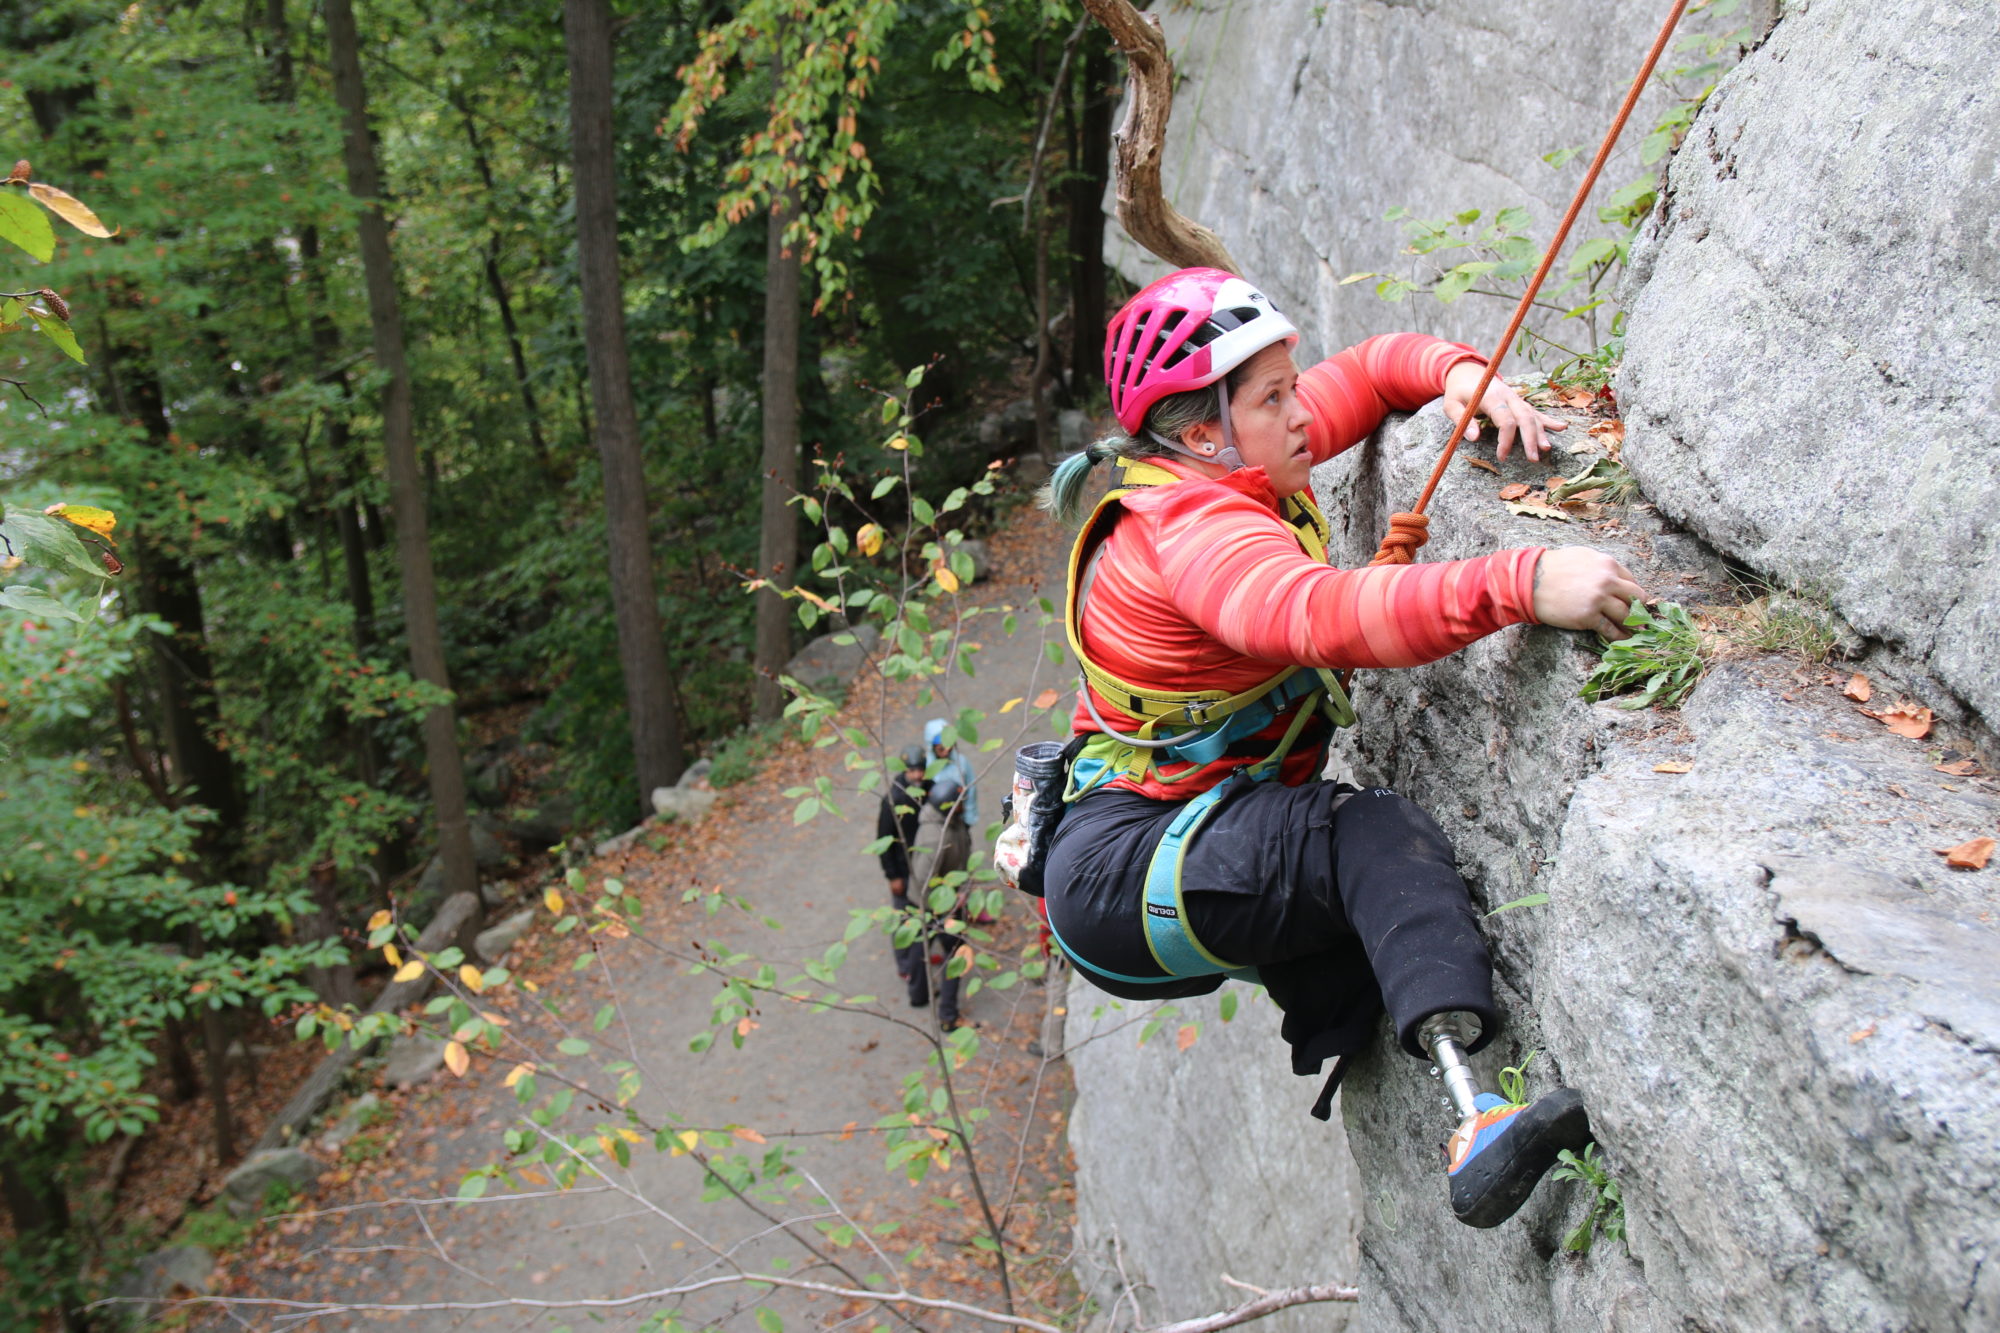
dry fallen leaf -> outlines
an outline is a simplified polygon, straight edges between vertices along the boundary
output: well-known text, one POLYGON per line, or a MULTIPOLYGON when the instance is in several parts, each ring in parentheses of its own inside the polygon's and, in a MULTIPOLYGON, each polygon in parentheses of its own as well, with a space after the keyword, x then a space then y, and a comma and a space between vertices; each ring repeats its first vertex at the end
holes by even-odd
POLYGON ((1671 761, 1658 764, 1653 767, 1653 771, 1660 773, 1682 774, 1691 772, 1693 766, 1690 762, 1671 761))
POLYGON ((115 234, 105 226, 94 212, 72 196, 57 188, 40 182, 33 182, 28 185, 29 192, 37 201, 85 234, 96 238, 110 238, 115 234))
POLYGON ((1900 785, 1894 783, 1890 783, 1885 785, 1887 791, 1902 799, 1909 799, 1908 794, 1900 785))
POLYGON ((1841 692, 1851 700, 1864 703, 1869 701, 1873 692, 1872 686, 1868 678, 1863 674, 1855 673, 1847 680, 1841 692))
POLYGON ((734 1127, 731 1132, 734 1136, 747 1142, 758 1144, 763 1144, 767 1142, 766 1138, 759 1132, 752 1128, 746 1127, 734 1127))
POLYGON ((1879 1025, 1872 1022, 1870 1024, 1849 1034, 1848 1041, 1852 1044, 1858 1043, 1876 1034, 1879 1025))
POLYGON ((1510 502, 1506 506, 1510 512, 1518 515, 1568 523, 1576 522, 1574 517, 1560 509, 1545 504, 1532 502, 1510 502))
POLYGON ((1572 409, 1585 409, 1590 407, 1596 399, 1595 393, 1586 389, 1563 387, 1556 390, 1557 396, 1564 405, 1572 409))
POLYGON ((1954 868, 1977 870, 1985 867, 1998 845, 1994 838, 1981 836, 1949 849, 1937 849, 1937 853, 1945 858, 1947 866, 1954 868))
POLYGON ((1936 771, 1952 776, 1965 777, 1979 776, 1983 773, 1980 765, 1973 759, 1962 759, 1953 762, 1934 765, 1936 771))
POLYGON ((1622 420, 1612 420, 1595 424, 1588 429, 1588 433, 1608 447, 1616 447, 1622 445, 1625 437, 1625 426, 1622 420))
POLYGON ((1504 501, 1517 500, 1527 495, 1531 489, 1527 484, 1517 482, 1502 487, 1498 493, 1498 497, 1504 501))
POLYGON ((1468 466, 1484 470, 1499 476, 1499 469, 1492 463, 1480 458, 1468 457, 1464 460, 1468 466))
POLYGON ((1892 708, 1880 711, 1863 708, 1857 710, 1865 715, 1875 719, 1897 735, 1912 739, 1922 739, 1929 733, 1933 720, 1932 710, 1906 703, 1902 703, 1892 708))
POLYGON ((1041 709, 1050 707, 1057 703, 1061 696, 1060 692, 1053 688, 1045 690, 1034 699, 1033 707, 1041 709))

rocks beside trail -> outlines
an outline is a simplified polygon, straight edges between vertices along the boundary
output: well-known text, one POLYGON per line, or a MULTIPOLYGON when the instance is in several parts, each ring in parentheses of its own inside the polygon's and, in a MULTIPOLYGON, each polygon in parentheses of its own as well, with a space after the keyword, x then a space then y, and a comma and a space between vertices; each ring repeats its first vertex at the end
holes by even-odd
POLYGON ((230 1214, 239 1219, 254 1217, 265 1208, 275 1187, 281 1187, 288 1197, 307 1193, 315 1186, 321 1167, 310 1155, 295 1146, 255 1151, 225 1177, 220 1197, 230 1214))
POLYGON ((158 1250, 140 1260, 113 1288, 112 1295, 117 1303, 111 1307, 113 1321, 121 1328, 144 1329, 167 1312, 170 1302, 182 1294, 202 1295, 210 1292, 216 1259, 208 1249, 192 1245, 177 1245, 158 1250))

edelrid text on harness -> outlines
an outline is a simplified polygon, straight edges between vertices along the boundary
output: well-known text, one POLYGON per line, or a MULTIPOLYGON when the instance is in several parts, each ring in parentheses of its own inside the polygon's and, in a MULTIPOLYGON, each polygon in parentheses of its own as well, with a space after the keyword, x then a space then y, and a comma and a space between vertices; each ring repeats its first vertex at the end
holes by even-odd
MULTIPOLYGON (((1150 952, 1167 977, 1143 977, 1112 973, 1093 966, 1064 944, 1064 952, 1086 969, 1116 980, 1142 984, 1221 974, 1256 980, 1256 970, 1220 959, 1203 946, 1186 923, 1181 877, 1185 849, 1205 820, 1239 782, 1272 779, 1312 716, 1321 711, 1336 728, 1354 724, 1355 713, 1335 673, 1325 668, 1288 667, 1251 688, 1233 694, 1222 690, 1168 691, 1124 681, 1092 660, 1083 646, 1081 618, 1103 545, 1119 518, 1121 499, 1143 488, 1181 482, 1176 473, 1143 461, 1119 460, 1118 482, 1101 500, 1078 535, 1069 563, 1066 621, 1069 645, 1082 669, 1084 704, 1101 730, 1088 738, 1071 766, 1064 799, 1073 802, 1097 787, 1120 776, 1142 781, 1151 773, 1165 784, 1188 779, 1225 756, 1232 745, 1262 731, 1289 711, 1291 720, 1274 750, 1194 797, 1175 815, 1148 865, 1143 922, 1150 952), (1111 727, 1098 712, 1093 691, 1142 723, 1137 733, 1124 734, 1111 727), (1191 765, 1171 778, 1157 768, 1162 759, 1191 765)), ((1317 562, 1326 562, 1328 524, 1309 494, 1286 496, 1281 513, 1303 550, 1317 562)))

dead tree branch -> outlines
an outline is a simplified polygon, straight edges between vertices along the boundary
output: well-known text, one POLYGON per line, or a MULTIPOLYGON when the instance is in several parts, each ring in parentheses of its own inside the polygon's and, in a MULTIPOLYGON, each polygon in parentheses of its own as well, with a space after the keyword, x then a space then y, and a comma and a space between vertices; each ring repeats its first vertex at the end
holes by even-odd
POLYGON ((1233 1309, 1150 1328, 1144 1333, 1211 1333, 1266 1317, 1281 1310, 1303 1304, 1329 1302, 1358 1302, 1358 1287, 1338 1284, 1317 1284, 1272 1291, 1233 1309))
POLYGON ((1085 0, 1085 5, 1128 58, 1129 83, 1126 118, 1115 136, 1115 186, 1117 219, 1134 241, 1176 267, 1210 266, 1234 272, 1240 271, 1216 233, 1183 215, 1165 200, 1161 186, 1161 159, 1172 102, 1173 67, 1157 17, 1142 14, 1127 0, 1085 0))

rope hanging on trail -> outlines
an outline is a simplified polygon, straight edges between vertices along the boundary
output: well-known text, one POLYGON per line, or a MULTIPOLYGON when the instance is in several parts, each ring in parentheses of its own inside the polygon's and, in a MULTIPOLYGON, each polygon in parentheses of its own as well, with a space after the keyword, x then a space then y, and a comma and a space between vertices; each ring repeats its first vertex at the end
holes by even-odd
POLYGON ((1425 511, 1478 408, 1569 234, 1686 8, 1688 0, 1675 0, 1599 149, 1531 279, 1492 357, 1487 361, 1472 397, 1456 424, 1422 492, 1411 511, 1392 514, 1389 529, 1370 565, 1411 564, 1415 551, 1427 541, 1428 520, 1425 511))

